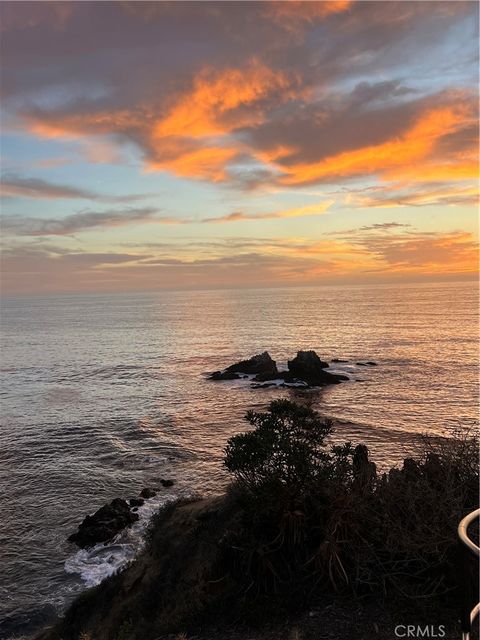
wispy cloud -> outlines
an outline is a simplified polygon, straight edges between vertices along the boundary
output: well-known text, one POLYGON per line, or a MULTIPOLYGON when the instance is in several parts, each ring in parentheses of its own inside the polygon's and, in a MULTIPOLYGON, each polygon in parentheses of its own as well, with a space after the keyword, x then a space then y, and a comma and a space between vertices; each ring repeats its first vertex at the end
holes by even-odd
POLYGON ((373 225, 344 232, 341 237, 317 239, 301 238, 265 239, 264 245, 252 238, 233 245, 228 238, 202 243, 197 240, 169 243, 150 243, 131 251, 92 252, 57 248, 47 245, 12 245, 4 250, 2 268, 4 291, 68 291, 74 280, 79 291, 120 291, 171 288, 247 287, 356 282, 386 282, 408 278, 416 280, 433 277, 473 277, 477 272, 478 245, 472 234, 465 232, 422 232, 412 228, 380 228, 373 225))
POLYGON ((462 184, 458 186, 444 183, 423 183, 418 183, 394 184, 373 188, 366 192, 350 193, 346 199, 346 203, 351 206, 370 208, 422 207, 428 206, 455 205, 478 205, 479 191, 477 184, 462 184))
POLYGON ((130 208, 123 210, 114 210, 98 212, 89 211, 75 213, 59 219, 53 218, 49 219, 18 216, 3 216, 2 221, 2 230, 5 235, 30 236, 63 236, 94 229, 105 229, 141 223, 180 224, 181 220, 160 216, 158 209, 148 208, 142 208, 134 209, 130 208))
POLYGON ((322 215, 334 203, 333 199, 317 204, 266 213, 250 214, 235 212, 218 217, 200 218, 185 218, 163 215, 159 209, 148 207, 101 211, 81 211, 59 218, 49 218, 22 216, 2 216, 2 232, 7 235, 30 236, 38 236, 69 235, 94 229, 101 230, 135 224, 185 225, 203 223, 211 224, 244 221, 252 221, 322 215))
POLYGON ((106 195, 84 188, 80 188, 68 185, 53 183, 39 178, 23 177, 13 174, 5 174, 0 181, 0 192, 3 197, 15 197, 39 199, 85 199, 103 202, 132 202, 147 198, 155 194, 106 195))
POLYGON ((301 217, 308 216, 316 216, 324 214, 334 203, 334 199, 320 203, 273 212, 254 214, 250 214, 242 212, 233 212, 224 216, 206 218, 200 221, 206 223, 224 223, 242 221, 249 221, 273 219, 301 217))

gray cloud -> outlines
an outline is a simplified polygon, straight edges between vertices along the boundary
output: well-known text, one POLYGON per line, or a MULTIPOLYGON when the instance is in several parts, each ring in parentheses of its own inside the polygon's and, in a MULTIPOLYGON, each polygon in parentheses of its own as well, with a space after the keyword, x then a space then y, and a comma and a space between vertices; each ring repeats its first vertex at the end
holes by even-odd
POLYGON ((346 203, 365 208, 400 207, 414 207, 467 205, 476 206, 479 200, 478 187, 466 181, 453 185, 439 182, 406 184, 393 184, 388 186, 372 188, 368 190, 356 192, 352 191, 346 203))
POLYGON ((92 229, 109 228, 141 223, 161 223, 165 224, 178 223, 177 219, 158 216, 158 210, 151 208, 134 209, 116 210, 97 212, 90 211, 75 213, 59 219, 51 219, 16 216, 3 216, 2 221, 2 232, 7 235, 30 236, 62 236, 92 229))
POLYGON ((6 174, 1 178, 0 185, 1 193, 2 197, 16 197, 40 199, 85 199, 103 202, 128 202, 137 201, 148 197, 154 194, 134 194, 122 196, 106 195, 89 190, 62 184, 57 184, 37 178, 25 177, 21 177, 14 174, 6 174))
POLYGON ((383 231, 396 229, 403 228, 407 228, 411 226, 410 224, 405 224, 394 222, 386 222, 384 223, 377 223, 361 227, 357 230, 362 231, 383 231))

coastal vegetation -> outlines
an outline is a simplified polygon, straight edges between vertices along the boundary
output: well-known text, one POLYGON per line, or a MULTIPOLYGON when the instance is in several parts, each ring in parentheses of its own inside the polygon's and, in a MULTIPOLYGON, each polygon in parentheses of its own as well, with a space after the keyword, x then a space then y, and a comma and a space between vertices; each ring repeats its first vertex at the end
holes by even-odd
POLYGON ((415 456, 405 459, 402 466, 380 474, 363 444, 331 444, 332 422, 323 418, 310 407, 283 399, 272 402, 266 411, 246 413, 249 430, 231 438, 226 445, 224 463, 233 479, 225 495, 206 500, 184 501, 166 507, 152 519, 145 552, 125 570, 78 597, 58 625, 41 636, 45 640, 152 640, 184 634, 186 638, 244 638, 237 629, 255 626, 259 637, 294 638, 291 620, 298 620, 298 638, 335 637, 341 620, 343 637, 392 637, 393 628, 386 629, 401 611, 403 621, 422 621, 452 629, 458 616, 459 590, 456 527, 465 512, 477 506, 478 483, 477 440, 470 434, 458 431, 449 438, 424 438, 415 456), (358 621, 359 606, 383 616, 358 621), (332 621, 331 611, 342 611, 332 621))

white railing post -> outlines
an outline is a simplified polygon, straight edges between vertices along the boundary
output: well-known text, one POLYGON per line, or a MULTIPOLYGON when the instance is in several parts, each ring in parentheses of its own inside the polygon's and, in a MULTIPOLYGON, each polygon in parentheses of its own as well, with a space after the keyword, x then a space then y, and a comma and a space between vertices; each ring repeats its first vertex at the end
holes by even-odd
POLYGON ((477 558, 480 557, 480 548, 468 537, 468 528, 476 518, 480 518, 480 508, 466 515, 458 525, 458 535, 460 543, 460 551, 461 573, 464 583, 460 585, 462 589, 462 599, 461 620, 462 640, 470 640, 471 625, 480 612, 480 602, 471 608, 475 597, 472 592, 472 584, 469 573, 471 565, 471 554, 474 554, 477 558))

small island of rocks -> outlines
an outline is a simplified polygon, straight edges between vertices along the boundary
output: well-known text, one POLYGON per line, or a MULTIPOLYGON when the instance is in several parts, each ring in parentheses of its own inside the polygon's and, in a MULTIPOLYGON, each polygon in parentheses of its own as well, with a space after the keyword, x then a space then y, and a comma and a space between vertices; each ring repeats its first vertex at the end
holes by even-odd
MULTIPOLYGON (((276 362, 267 351, 231 365, 224 369, 214 372, 209 376, 209 380, 219 381, 245 379, 251 380, 255 388, 274 386, 287 387, 320 387, 350 380, 347 375, 326 371, 330 364, 320 358, 314 350, 305 351, 298 351, 296 356, 288 362, 288 367, 285 371, 279 369, 276 362)), ((372 366, 377 363, 369 361, 364 363, 355 363, 362 366, 372 366)), ((348 363, 348 360, 333 359, 333 363, 348 363)))

